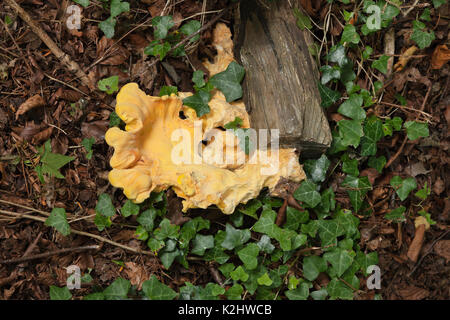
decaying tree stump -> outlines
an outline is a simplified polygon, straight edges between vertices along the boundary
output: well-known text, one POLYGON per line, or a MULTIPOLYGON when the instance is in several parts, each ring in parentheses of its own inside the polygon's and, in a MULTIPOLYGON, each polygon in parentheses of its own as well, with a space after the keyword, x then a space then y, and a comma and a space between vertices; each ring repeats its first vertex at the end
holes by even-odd
POLYGON ((326 150, 330 145, 332 139, 329 125, 320 105, 321 99, 317 88, 318 74, 317 67, 309 52, 305 37, 305 33, 297 27, 296 20, 289 2, 295 4, 296 0, 281 0, 268 2, 263 0, 241 0, 240 8, 236 10, 235 15, 234 41, 235 45, 235 58, 245 67, 246 75, 244 82, 244 100, 251 118, 251 127, 257 129, 279 129, 280 146, 287 147, 295 147, 308 156, 314 156, 326 150))

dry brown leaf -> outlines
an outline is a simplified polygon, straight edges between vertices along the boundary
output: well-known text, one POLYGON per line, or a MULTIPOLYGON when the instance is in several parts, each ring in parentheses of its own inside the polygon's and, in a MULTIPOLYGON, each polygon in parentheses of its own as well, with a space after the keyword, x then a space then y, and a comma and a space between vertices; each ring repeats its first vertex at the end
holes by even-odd
POLYGON ((429 291, 424 289, 413 286, 409 286, 404 289, 397 290, 399 291, 398 292, 401 297, 406 300, 421 300, 425 298, 429 295, 429 291))
POLYGON ((445 184, 441 178, 439 177, 438 177, 435 182, 433 186, 433 191, 436 195, 440 195, 445 189, 445 184))
POLYGON ((415 46, 412 46, 403 52, 398 61, 394 66, 394 71, 397 72, 398 72, 404 69, 410 59, 411 59, 412 55, 419 49, 415 46))
POLYGON ((450 60, 450 51, 447 47, 446 45, 441 45, 437 46, 432 55, 431 63, 432 69, 439 69, 450 60))
POLYGON ((434 249, 435 253, 445 258, 447 263, 450 261, 450 240, 440 240, 435 244, 434 249))
POLYGON ((124 271, 127 275, 132 285, 137 286, 138 290, 141 290, 143 282, 149 279, 149 275, 146 271, 144 267, 133 262, 127 262, 125 263, 126 269, 125 267, 124 271))
POLYGON ((21 104, 16 113, 16 120, 17 120, 19 116, 34 108, 38 107, 43 106, 46 104, 44 100, 39 94, 36 95, 30 98, 23 103, 21 104))
POLYGON ((108 121, 100 120, 101 121, 96 121, 88 123, 84 122, 81 129, 83 137, 87 138, 92 137, 96 138, 96 142, 104 139, 105 132, 107 131, 109 123, 108 121))

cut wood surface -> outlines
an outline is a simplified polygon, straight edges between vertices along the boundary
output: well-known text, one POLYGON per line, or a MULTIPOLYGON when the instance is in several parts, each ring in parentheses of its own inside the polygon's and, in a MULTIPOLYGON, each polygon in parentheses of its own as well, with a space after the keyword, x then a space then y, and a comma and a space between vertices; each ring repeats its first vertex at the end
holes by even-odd
POLYGON ((306 156, 315 156, 324 151, 330 146, 332 138, 328 122, 320 105, 321 99, 317 88, 318 74, 317 67, 309 52, 304 32, 297 27, 295 17, 288 1, 263 2, 256 0, 248 0, 241 3, 240 7, 235 14, 235 58, 246 68, 246 76, 244 80, 244 99, 251 118, 251 127, 257 129, 279 129, 280 145, 284 147, 296 147, 306 156))

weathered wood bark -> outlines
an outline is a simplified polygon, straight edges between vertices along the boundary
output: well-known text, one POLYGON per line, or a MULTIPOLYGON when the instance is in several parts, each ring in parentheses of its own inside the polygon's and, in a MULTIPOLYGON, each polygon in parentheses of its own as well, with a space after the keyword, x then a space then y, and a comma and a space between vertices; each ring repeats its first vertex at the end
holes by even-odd
POLYGON ((246 0, 241 2, 240 7, 235 14, 235 58, 246 68, 246 76, 244 82, 244 100, 247 106, 251 119, 251 127, 258 129, 279 129, 280 145, 286 147, 297 147, 303 154, 314 156, 326 150, 330 145, 332 138, 328 122, 320 105, 320 95, 317 88, 318 74, 317 67, 309 52, 304 33, 296 26, 296 18, 287 0, 268 2, 261 0, 246 0))

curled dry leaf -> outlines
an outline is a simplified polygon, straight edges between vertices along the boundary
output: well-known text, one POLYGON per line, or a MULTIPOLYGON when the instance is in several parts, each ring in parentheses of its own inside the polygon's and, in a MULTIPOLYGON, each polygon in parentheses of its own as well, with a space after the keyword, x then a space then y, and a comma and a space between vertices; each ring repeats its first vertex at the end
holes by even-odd
POLYGON ((398 72, 404 69, 408 62, 410 60, 412 56, 418 49, 416 46, 412 46, 406 50, 400 57, 398 61, 394 66, 394 71, 397 72, 398 72))
POLYGON ((22 104, 21 104, 16 113, 16 120, 17 120, 19 116, 34 108, 38 107, 43 106, 46 104, 43 98, 39 95, 35 95, 27 100, 22 104))
POLYGON ((441 45, 437 46, 432 55, 431 63, 432 69, 439 69, 450 60, 450 51, 447 47, 446 45, 441 45))

